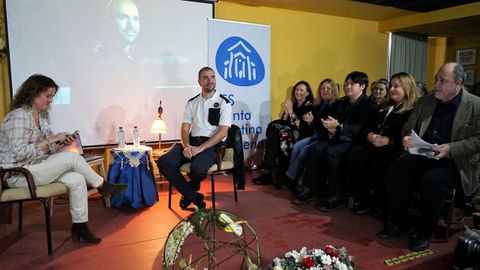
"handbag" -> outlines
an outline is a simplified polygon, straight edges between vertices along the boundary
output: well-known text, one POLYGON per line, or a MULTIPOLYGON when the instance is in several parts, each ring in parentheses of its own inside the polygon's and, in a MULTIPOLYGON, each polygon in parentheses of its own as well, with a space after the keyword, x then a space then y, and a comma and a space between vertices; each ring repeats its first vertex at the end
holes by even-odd
POLYGON ((299 136, 299 135, 298 131, 293 129, 284 121, 277 121, 272 124, 272 126, 278 133, 280 141, 279 147, 284 157, 288 157, 290 154, 294 144, 299 136))

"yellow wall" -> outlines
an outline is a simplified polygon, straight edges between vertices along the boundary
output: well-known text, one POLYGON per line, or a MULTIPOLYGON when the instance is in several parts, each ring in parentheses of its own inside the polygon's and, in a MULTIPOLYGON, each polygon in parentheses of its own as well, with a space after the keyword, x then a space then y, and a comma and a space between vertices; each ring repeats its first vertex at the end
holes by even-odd
POLYGON ((215 5, 215 18, 229 20, 271 25, 272 29, 271 36, 271 111, 273 119, 277 118, 281 110, 280 104, 284 101, 293 84, 300 80, 307 80, 315 90, 320 81, 326 77, 330 77, 342 85, 345 77, 350 71, 357 70, 366 72, 372 81, 386 76, 387 50, 388 35, 378 32, 378 23, 374 22, 305 12, 263 7, 250 6, 221 1, 215 5))
POLYGON ((475 69, 476 73, 475 78, 475 82, 480 82, 480 35, 469 35, 471 36, 457 37, 448 39, 447 51, 446 55, 447 61, 456 61, 456 50, 461 49, 476 48, 477 52, 476 59, 476 65, 464 65, 465 69, 475 69))
MULTIPOLYGON (((0 119, 3 119, 4 115, 8 112, 8 107, 10 103, 10 93, 8 71, 8 63, 6 58, 0 60, 0 119)), ((4 1, 0 1, 0 36, 5 37, 4 11, 3 2, 4 1)))
POLYGON ((428 53, 426 85, 429 92, 433 89, 434 78, 437 71, 446 61, 445 60, 446 49, 447 39, 443 37, 432 37, 428 39, 428 53))

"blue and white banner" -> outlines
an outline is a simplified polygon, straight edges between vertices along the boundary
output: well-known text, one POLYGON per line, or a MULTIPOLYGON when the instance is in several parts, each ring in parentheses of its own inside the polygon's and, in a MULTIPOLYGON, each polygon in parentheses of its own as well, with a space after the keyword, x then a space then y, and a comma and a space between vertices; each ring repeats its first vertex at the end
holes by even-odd
POLYGON ((208 32, 209 66, 215 69, 217 76, 217 89, 232 102, 233 112, 233 123, 241 128, 243 139, 245 159, 245 164, 249 166, 261 164, 263 152, 263 142, 267 126, 270 121, 270 56, 271 26, 212 19, 208 20, 208 32))

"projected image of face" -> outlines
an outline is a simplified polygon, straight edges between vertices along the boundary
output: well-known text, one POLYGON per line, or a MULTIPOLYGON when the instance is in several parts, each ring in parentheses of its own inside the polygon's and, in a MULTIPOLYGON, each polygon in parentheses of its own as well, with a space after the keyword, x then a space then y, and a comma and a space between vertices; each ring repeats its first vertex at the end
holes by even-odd
POLYGON ((136 4, 131 0, 112 0, 108 6, 108 11, 107 18, 110 22, 114 24, 114 27, 123 38, 130 43, 134 41, 137 37, 139 33, 140 29, 140 25, 139 14, 136 4))

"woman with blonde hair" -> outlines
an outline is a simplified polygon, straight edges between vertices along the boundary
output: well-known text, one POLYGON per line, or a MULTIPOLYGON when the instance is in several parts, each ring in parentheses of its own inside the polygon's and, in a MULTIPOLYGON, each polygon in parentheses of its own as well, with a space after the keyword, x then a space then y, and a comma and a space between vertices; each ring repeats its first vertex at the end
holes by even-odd
POLYGON ((385 211, 384 207, 385 203, 383 181, 383 175, 386 168, 403 153, 401 130, 410 115, 413 106, 417 101, 419 96, 414 78, 410 74, 403 72, 392 75, 390 80, 389 97, 384 108, 379 111, 375 120, 370 125, 366 143, 361 145, 350 152, 347 159, 347 182, 352 188, 355 199, 354 205, 352 211, 357 214, 362 214, 368 212, 373 206, 375 216, 382 216, 385 211))

